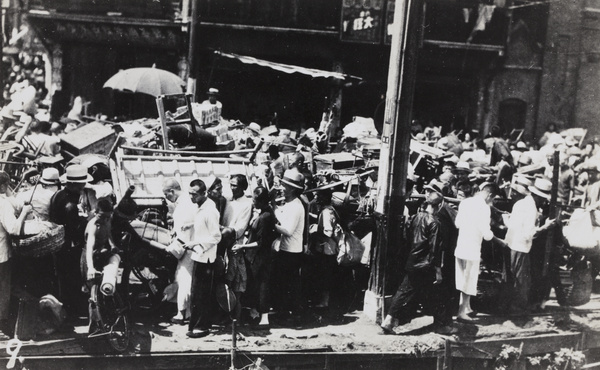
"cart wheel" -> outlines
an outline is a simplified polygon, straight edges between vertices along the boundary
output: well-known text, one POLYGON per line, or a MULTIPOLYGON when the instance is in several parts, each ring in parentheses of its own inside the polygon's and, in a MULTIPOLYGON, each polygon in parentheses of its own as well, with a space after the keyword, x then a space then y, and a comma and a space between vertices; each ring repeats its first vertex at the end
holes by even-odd
POLYGON ((120 353, 125 352, 129 346, 130 338, 130 326, 127 308, 120 296, 116 291, 115 294, 111 296, 107 296, 101 293, 98 294, 98 308, 105 331, 109 333, 108 337, 109 343, 113 349, 120 353))

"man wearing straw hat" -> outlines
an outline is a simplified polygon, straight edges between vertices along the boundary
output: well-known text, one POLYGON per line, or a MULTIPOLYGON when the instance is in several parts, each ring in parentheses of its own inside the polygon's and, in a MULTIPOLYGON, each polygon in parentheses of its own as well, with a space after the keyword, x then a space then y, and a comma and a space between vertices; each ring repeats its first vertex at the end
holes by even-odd
MULTIPOLYGON (((13 277, 19 286, 25 287, 29 293, 35 296, 42 296, 52 291, 53 285, 53 279, 55 275, 53 257, 50 255, 37 257, 26 257, 20 256, 15 262, 15 273, 13 277)), ((51 199, 60 188, 59 171, 55 168, 46 168, 37 182, 33 187, 16 195, 17 203, 15 207, 18 213, 24 204, 30 204, 32 208, 32 212, 27 215, 26 220, 31 220, 48 221, 50 209, 51 199)))
POLYGON ((275 227, 277 233, 281 234, 280 249, 276 258, 276 263, 279 273, 278 280, 281 285, 281 303, 284 309, 293 313, 297 313, 302 309, 301 292, 301 281, 300 270, 302 262, 303 246, 303 235, 305 223, 305 209, 303 204, 299 198, 304 189, 304 177, 297 169, 285 170, 281 180, 284 190, 285 204, 279 207, 275 211, 275 215, 278 221, 275 227))
POLYGON ((9 188, 10 176, 5 172, 0 170, 0 340, 6 340, 10 338, 3 333, 8 329, 7 324, 9 310, 11 291, 11 252, 10 235, 16 236, 20 234, 25 219, 27 215, 32 209, 31 205, 24 205, 18 218, 14 214, 14 210, 12 204, 7 198, 7 193, 9 188))
POLYGON ((528 311, 528 298, 531 285, 531 270, 529 253, 534 239, 538 233, 542 232, 552 224, 552 220, 547 221, 543 227, 536 227, 539 216, 538 210, 550 199, 550 193, 545 191, 545 185, 541 183, 548 180, 537 179, 535 184, 522 176, 517 176, 511 187, 516 196, 522 198, 514 204, 510 217, 506 223, 507 229, 505 240, 510 249, 510 280, 514 293, 510 309, 511 313, 522 313, 528 311))
POLYGON ((67 311, 80 308, 85 309, 81 304, 84 300, 81 294, 81 278, 79 262, 84 241, 84 231, 88 216, 81 207, 80 200, 86 183, 92 180, 92 176, 88 174, 86 166, 81 165, 72 165, 66 168, 66 172, 60 179, 66 183, 64 188, 55 193, 51 200, 50 211, 50 221, 65 226, 65 241, 63 247, 56 255, 56 265, 59 288, 59 299, 64 302, 67 311))
POLYGON ((52 196, 60 189, 60 181, 58 169, 50 167, 43 170, 41 177, 40 177, 37 185, 26 191, 18 193, 16 197, 20 204, 24 204, 28 203, 32 205, 33 211, 26 219, 31 219, 35 216, 41 221, 48 221, 52 196))

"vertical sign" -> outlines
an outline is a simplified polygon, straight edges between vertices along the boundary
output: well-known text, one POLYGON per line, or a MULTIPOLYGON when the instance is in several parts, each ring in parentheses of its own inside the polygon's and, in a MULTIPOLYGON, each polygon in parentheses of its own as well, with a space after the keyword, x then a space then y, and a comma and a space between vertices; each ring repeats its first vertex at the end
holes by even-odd
POLYGON ((387 0, 385 15, 384 32, 384 43, 387 45, 391 45, 392 31, 394 20, 394 16, 395 6, 396 0, 387 0))
POLYGON ((341 23, 341 41, 373 43, 381 43, 384 5, 384 0, 343 0, 341 23))

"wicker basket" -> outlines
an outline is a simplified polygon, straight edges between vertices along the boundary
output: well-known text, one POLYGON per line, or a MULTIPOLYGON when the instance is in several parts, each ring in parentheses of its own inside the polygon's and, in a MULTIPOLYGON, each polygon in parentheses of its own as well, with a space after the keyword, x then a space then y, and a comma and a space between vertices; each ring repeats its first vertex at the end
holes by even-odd
POLYGON ((589 302, 592 290, 593 282, 591 263, 585 260, 577 263, 572 269, 566 270, 561 270, 557 271, 554 280, 554 286, 558 303, 563 306, 578 306, 589 302))
POLYGON ((48 228, 35 235, 19 239, 17 238, 13 238, 13 246, 16 253, 17 254, 24 257, 42 257, 59 251, 62 247, 64 243, 65 230, 63 225, 48 223, 48 228))

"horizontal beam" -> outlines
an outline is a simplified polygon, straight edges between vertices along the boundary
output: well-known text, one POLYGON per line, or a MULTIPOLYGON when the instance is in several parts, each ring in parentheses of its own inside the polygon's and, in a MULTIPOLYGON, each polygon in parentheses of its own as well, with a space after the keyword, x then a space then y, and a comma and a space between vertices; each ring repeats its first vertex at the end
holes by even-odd
POLYGON ((496 45, 479 44, 475 44, 463 42, 458 42, 435 40, 427 40, 427 39, 422 42, 427 45, 436 46, 442 48, 454 49, 469 50, 474 50, 485 51, 496 52, 500 55, 503 55, 505 49, 504 46, 496 45))
POLYGON ((496 358, 501 351, 503 345, 509 345, 518 348, 523 344, 522 355, 526 356, 559 351, 562 348, 571 348, 580 350, 600 347, 600 334, 596 334, 593 339, 584 339, 584 337, 589 338, 589 334, 575 333, 569 333, 565 334, 554 334, 536 335, 529 337, 499 339, 481 340, 474 342, 455 342, 451 343, 451 351, 452 357, 470 358, 491 359, 496 358))
POLYGON ((28 17, 33 18, 55 20, 59 20, 73 22, 98 23, 103 24, 120 24, 134 26, 171 27, 180 28, 183 24, 182 22, 167 20, 152 19, 136 18, 116 16, 103 16, 91 15, 58 13, 41 10, 30 10, 27 14, 28 17))

